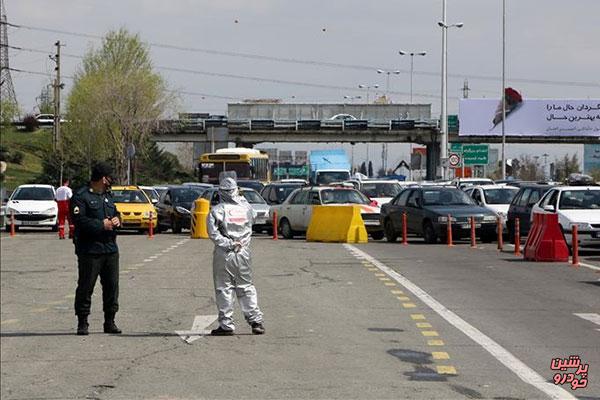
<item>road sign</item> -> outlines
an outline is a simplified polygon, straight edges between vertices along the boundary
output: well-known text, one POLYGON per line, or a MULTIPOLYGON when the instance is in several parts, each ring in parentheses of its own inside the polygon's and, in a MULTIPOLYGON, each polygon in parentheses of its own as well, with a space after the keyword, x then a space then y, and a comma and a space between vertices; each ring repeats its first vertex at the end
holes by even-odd
POLYGON ((450 143, 450 147, 449 151, 452 153, 456 153, 462 155, 462 159, 465 165, 465 166, 482 165, 489 165, 489 145, 485 144, 472 144, 450 143))
POLYGON ((463 159, 466 166, 473 165, 488 165, 489 161, 489 145, 485 144, 463 144, 462 149, 463 155, 463 159))
POLYGON ((449 160, 448 158, 450 168, 457 168, 461 166, 461 158, 459 154, 455 153, 451 153, 449 156, 449 160))

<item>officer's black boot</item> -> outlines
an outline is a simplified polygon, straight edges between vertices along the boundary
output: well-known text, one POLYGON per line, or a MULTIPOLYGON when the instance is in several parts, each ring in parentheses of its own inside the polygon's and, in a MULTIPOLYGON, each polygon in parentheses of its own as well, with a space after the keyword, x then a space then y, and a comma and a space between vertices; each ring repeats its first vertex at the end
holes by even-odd
POLYGON ((88 316, 86 315, 78 315, 77 335, 88 335, 89 333, 88 316))
POLYGON ((121 329, 119 329, 116 325, 114 320, 115 314, 113 313, 105 313, 104 332, 105 333, 118 334, 122 333, 121 329))

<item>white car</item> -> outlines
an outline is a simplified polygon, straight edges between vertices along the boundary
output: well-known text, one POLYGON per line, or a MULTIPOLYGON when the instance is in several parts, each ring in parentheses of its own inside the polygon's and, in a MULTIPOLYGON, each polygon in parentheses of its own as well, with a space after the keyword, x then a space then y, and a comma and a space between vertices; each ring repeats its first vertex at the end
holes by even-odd
POLYGON ((474 186, 495 185, 494 181, 488 178, 455 178, 452 182, 453 185, 462 190, 464 190, 469 187, 474 186))
POLYGON ((591 238, 600 239, 600 186, 557 186, 549 190, 532 209, 532 217, 534 213, 549 214, 558 214, 559 223, 565 235, 569 235, 572 231, 573 226, 576 225, 580 236, 591 236, 591 238))
POLYGON ((320 186, 318 187, 306 187, 298 189, 291 193, 282 204, 272 206, 270 214, 272 216, 274 211, 277 211, 278 226, 283 236, 287 239, 292 239, 294 235, 306 233, 312 214, 313 206, 318 205, 360 205, 361 209, 361 214, 367 231, 373 239, 380 240, 385 236, 379 220, 380 212, 380 208, 377 206, 363 194, 356 189, 337 187, 320 186))
POLYGON ((395 180, 365 180, 359 181, 359 185, 358 189, 370 199, 376 202, 378 207, 391 201, 403 188, 399 182, 395 180))
POLYGON ((520 188, 503 185, 486 185, 484 186, 476 186, 465 189, 465 191, 477 204, 485 207, 497 214, 501 219, 505 229, 508 211, 511 203, 513 199, 518 192, 520 188))
POLYGON ((49 227, 56 232, 58 228, 57 224, 58 208, 55 198, 55 190, 53 186, 49 185, 21 185, 13 192, 6 205, 4 223, 6 231, 10 231, 11 215, 14 215, 15 230, 22 226, 41 227, 49 227))

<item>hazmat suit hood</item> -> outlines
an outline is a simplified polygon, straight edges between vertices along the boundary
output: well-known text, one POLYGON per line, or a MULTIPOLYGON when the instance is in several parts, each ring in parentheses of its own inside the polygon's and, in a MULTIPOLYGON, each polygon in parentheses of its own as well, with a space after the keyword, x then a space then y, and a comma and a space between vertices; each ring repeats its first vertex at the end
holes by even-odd
POLYGON ((246 199, 240 195, 236 180, 235 173, 233 175, 225 174, 220 175, 219 191, 219 195, 221 203, 232 204, 237 204, 241 205, 246 203, 246 199))

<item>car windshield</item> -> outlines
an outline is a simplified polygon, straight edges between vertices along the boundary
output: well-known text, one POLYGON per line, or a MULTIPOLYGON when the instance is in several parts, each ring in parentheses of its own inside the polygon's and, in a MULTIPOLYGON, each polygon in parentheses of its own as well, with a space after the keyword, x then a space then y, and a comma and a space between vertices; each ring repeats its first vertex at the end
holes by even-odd
POLYGON ((129 190, 126 189, 122 190, 112 190, 113 198, 114 203, 148 203, 148 199, 142 190, 129 190))
POLYGON ((238 181, 238 186, 241 187, 245 187, 253 189, 257 191, 261 191, 262 190, 264 186, 261 182, 251 181, 238 181))
POLYGON ((144 193, 152 200, 158 200, 158 195, 156 191, 152 189, 143 189, 144 193))
POLYGON ((183 189, 176 189, 172 191, 173 203, 190 203, 194 201, 201 196, 204 191, 200 189, 188 188, 183 189))
POLYGON ((241 193, 246 200, 251 204, 264 204, 266 203, 264 199, 257 193, 255 191, 247 190, 242 190, 241 193))
POLYGON ((341 182, 349 179, 349 173, 345 171, 324 171, 319 173, 318 172, 317 180, 317 184, 322 185, 327 185, 334 182, 341 182))
POLYGON ((11 200, 33 200, 46 201, 55 199, 54 193, 52 189, 47 187, 22 187, 17 189, 13 196, 11 200))
POLYGON ((483 190, 486 202, 486 204, 510 204, 512 200, 519 190, 515 188, 503 188, 501 189, 485 189, 483 190))
POLYGON ((453 190, 447 189, 445 190, 423 190, 424 205, 436 206, 463 205, 472 205, 474 204, 470 197, 464 192, 457 189, 453 190))
POLYGON ((275 187, 275 192, 279 203, 282 203, 293 191, 302 186, 303 185, 291 185, 289 186, 279 186, 275 187))
POLYGON ((401 190, 400 185, 394 182, 387 182, 385 183, 363 183, 361 190, 361 192, 370 198, 395 197, 401 190))
POLYGON ((600 209, 600 190, 586 190, 572 191, 568 190, 562 192, 559 205, 559 209, 565 210, 568 209, 600 209))
POLYGON ((346 189, 328 189, 321 191, 321 195, 322 203, 325 204, 370 204, 370 200, 361 193, 356 190, 346 189))

